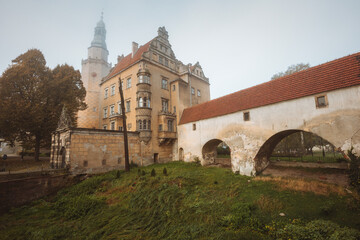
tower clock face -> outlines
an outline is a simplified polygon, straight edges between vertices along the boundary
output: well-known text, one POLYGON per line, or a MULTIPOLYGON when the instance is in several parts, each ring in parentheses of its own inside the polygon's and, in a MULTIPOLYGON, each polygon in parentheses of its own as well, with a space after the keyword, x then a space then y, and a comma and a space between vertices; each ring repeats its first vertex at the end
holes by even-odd
POLYGON ((97 73, 96 72, 92 72, 91 75, 92 77, 96 77, 97 75, 97 73))

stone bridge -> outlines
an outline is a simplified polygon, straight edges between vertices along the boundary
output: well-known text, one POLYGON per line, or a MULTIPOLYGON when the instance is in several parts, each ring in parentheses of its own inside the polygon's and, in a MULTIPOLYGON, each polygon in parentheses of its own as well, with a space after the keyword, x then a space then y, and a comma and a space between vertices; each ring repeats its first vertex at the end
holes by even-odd
POLYGON ((286 136, 299 131, 311 132, 325 139, 346 154, 353 146, 355 153, 360 154, 360 52, 294 74, 270 81, 184 110, 178 128, 178 148, 179 158, 189 162, 199 158, 204 165, 214 160, 216 148, 220 142, 224 142, 230 147, 232 170, 241 174, 250 176, 262 171, 269 164, 269 158, 276 145, 286 136))

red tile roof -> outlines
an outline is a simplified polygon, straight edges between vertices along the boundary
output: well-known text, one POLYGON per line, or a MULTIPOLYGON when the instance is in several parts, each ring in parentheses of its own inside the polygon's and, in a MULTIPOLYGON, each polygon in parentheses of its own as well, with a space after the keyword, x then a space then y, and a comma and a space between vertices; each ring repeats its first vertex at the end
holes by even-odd
POLYGON ((186 109, 184 110, 179 124, 183 124, 200 120, 224 115, 236 112, 285 101, 334 90, 360 84, 360 53, 356 53, 351 55, 325 63, 291 75, 286 76, 258 85, 209 101, 186 109))
POLYGON ((109 79, 113 77, 119 73, 123 70, 127 68, 133 64, 140 60, 143 53, 149 50, 150 45, 152 41, 152 40, 147 43, 139 48, 133 57, 132 58, 132 53, 129 54, 125 57, 118 63, 116 65, 113 69, 108 75, 105 79, 109 79))

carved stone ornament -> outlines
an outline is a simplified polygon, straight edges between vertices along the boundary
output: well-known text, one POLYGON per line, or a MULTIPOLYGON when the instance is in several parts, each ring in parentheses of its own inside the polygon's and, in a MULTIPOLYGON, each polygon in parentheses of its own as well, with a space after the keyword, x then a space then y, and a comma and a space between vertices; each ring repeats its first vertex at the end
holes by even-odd
POLYGON ((70 117, 67 113, 66 108, 67 107, 63 106, 62 110, 58 124, 57 129, 58 130, 68 129, 68 128, 72 127, 72 125, 70 117))

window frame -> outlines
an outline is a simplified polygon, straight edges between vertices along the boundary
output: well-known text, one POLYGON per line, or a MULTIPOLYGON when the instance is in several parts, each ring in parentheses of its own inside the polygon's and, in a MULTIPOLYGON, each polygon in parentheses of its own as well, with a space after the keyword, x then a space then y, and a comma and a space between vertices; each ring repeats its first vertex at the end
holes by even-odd
POLYGON ((115 95, 115 84, 111 86, 111 94, 110 92, 111 96, 113 96, 115 95))
POLYGON ((132 77, 126 79, 128 80, 126 81, 127 85, 126 84, 127 88, 127 89, 131 88, 131 80, 132 82, 131 78, 132 77))
POLYGON ((248 111, 244 112, 243 113, 243 121, 250 121, 250 112, 248 111))
POLYGON ((162 78, 161 84, 161 88, 165 90, 168 90, 168 80, 164 78, 162 78))
POLYGON ((103 118, 107 118, 108 116, 108 107, 104 107, 103 110, 103 118))
POLYGON ((107 99, 108 97, 109 89, 107 86, 104 90, 104 99, 107 99))
POLYGON ((323 94, 315 96, 315 104, 317 109, 321 108, 325 108, 328 107, 329 103, 328 104, 328 99, 326 94, 323 94), (319 99, 322 98, 324 99, 324 104, 319 104, 319 99))

